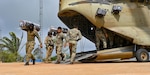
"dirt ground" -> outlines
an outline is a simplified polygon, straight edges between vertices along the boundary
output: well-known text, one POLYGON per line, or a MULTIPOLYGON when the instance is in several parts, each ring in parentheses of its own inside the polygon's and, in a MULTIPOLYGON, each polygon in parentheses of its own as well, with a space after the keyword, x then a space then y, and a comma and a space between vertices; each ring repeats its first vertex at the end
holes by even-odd
POLYGON ((36 65, 34 65, 24 66, 24 63, 0 63, 0 75, 150 75, 150 62, 141 63, 137 62, 118 62, 120 63, 114 62, 105 62, 101 63, 77 63, 72 65, 68 64, 55 64, 51 63, 47 64, 43 63, 36 63, 36 65))

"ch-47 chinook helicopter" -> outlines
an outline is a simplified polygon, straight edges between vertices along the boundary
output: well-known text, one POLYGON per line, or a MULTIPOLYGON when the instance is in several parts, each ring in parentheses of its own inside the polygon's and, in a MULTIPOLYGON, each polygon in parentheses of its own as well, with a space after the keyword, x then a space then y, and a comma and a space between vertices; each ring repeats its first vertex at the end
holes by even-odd
POLYGON ((150 44, 150 2, 149 0, 60 0, 59 7, 58 18, 59 16, 60 20, 70 28, 72 28, 74 24, 78 25, 83 35, 88 39, 94 43, 95 43, 95 28, 97 27, 102 28, 107 32, 108 36, 107 40, 108 39, 109 41, 107 43, 113 42, 113 45, 103 50, 98 50, 96 54, 96 55, 88 57, 87 59, 94 61, 96 61, 108 59, 127 59, 131 58, 136 57, 137 61, 149 61, 149 58, 150 44), (110 42, 109 38, 114 38, 110 42))

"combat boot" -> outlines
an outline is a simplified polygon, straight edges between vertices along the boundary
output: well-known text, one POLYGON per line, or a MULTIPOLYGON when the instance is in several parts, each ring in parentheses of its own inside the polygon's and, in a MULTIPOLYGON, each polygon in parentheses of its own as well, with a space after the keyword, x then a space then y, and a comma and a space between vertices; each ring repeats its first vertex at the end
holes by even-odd
POLYGON ((62 56, 62 61, 64 61, 65 56, 62 56))
POLYGON ((61 53, 61 54, 62 59, 60 60, 64 61, 65 57, 65 55, 61 53))
POLYGON ((71 64, 75 64, 72 62, 68 63, 71 64))
POLYGON ((45 61, 45 63, 51 63, 53 61, 45 61))
POLYGON ((25 66, 28 66, 29 64, 29 62, 27 62, 26 61, 25 66))
POLYGON ((61 63, 57 61, 55 64, 59 64, 61 63))
POLYGON ((33 59, 33 65, 35 65, 35 59, 33 59))

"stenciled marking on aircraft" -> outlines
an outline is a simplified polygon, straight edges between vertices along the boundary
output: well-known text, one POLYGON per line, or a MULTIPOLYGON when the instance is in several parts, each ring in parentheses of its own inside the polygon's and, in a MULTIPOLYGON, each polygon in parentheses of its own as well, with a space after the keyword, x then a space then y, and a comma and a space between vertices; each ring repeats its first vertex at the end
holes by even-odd
POLYGON ((87 3, 97 3, 110 5, 110 2, 112 2, 112 0, 83 0, 85 1, 80 1, 71 3, 68 5, 74 5, 87 3))

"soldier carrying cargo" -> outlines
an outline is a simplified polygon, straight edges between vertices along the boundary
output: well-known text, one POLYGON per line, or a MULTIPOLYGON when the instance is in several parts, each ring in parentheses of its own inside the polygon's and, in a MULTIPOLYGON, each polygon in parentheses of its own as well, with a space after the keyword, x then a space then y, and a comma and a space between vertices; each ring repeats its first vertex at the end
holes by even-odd
POLYGON ((36 36, 40 44, 41 49, 42 47, 42 43, 39 35, 38 32, 38 31, 41 29, 37 27, 32 23, 25 21, 21 21, 22 24, 20 25, 21 29, 26 31, 27 33, 27 37, 26 50, 26 61, 25 65, 29 65, 29 62, 31 58, 33 61, 33 66, 35 63, 35 59, 33 55, 32 54, 33 49, 34 49, 35 42, 35 38, 36 36))
POLYGON ((52 37, 52 32, 48 32, 48 36, 45 39, 44 43, 45 43, 46 46, 46 59, 45 59, 45 63, 48 63, 51 62, 51 58, 50 58, 51 57, 52 52, 54 48, 54 42, 52 37), (50 59, 49 58, 50 58, 50 59))

